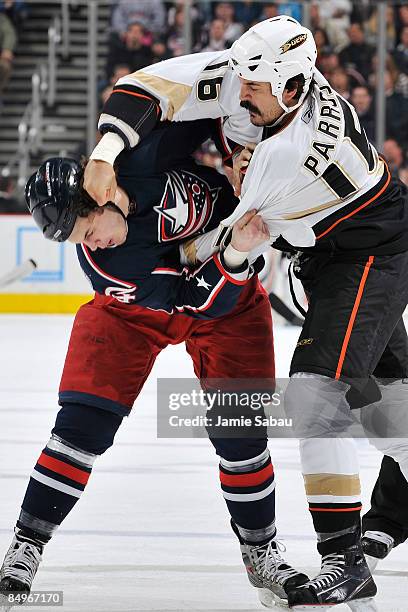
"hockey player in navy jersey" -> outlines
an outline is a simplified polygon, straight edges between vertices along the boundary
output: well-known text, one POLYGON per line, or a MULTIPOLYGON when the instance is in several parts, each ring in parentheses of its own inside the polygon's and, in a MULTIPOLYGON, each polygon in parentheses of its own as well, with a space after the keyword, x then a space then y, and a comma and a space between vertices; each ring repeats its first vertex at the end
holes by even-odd
MULTIPOLYGON (((233 222, 244 212, 256 208, 268 224, 273 247, 299 254, 297 271, 311 302, 291 367, 292 384, 287 399, 295 408, 301 400, 310 410, 310 423, 314 420, 312 397, 321 396, 323 406, 338 402, 346 417, 350 406, 381 402, 388 411, 397 397, 405 398, 403 381, 408 371, 407 336, 401 316, 408 300, 408 230, 406 188, 391 178, 386 164, 367 140, 352 106, 336 93, 315 67, 316 49, 312 34, 294 19, 280 16, 255 25, 236 42, 230 51, 181 57, 149 67, 120 79, 103 110, 99 124, 103 137, 95 149, 85 175, 85 187, 100 204, 104 204, 115 187, 114 160, 123 149, 135 147, 164 118, 177 121, 219 116, 223 120, 225 153, 248 168, 242 186, 235 184, 242 200, 232 215, 223 221, 216 245, 222 244, 233 222), (259 146, 239 155, 239 146, 251 142, 259 146), (300 399, 293 391, 302 388, 300 399)), ((295 591, 288 604, 299 610, 317 606, 331 606, 347 600, 353 607, 375 594, 376 589, 362 555, 360 544, 360 489, 356 451, 351 441, 343 438, 320 443, 312 437, 300 443, 306 491, 322 557, 322 572, 308 585, 295 591)), ((373 492, 373 509, 365 518, 364 550, 378 559, 406 536, 406 523, 395 487, 387 487, 387 477, 406 489, 403 497, 407 500, 408 452, 406 443, 395 443, 381 431, 374 442, 392 461, 384 460, 378 485, 373 492)), ((407 428, 401 415, 400 429, 407 428)), ((371 412, 364 407, 363 418, 371 412)))
MULTIPOLYGON (((124 416, 128 415, 160 351, 168 345, 185 342, 199 379, 246 379, 252 388, 260 378, 273 389, 274 375, 272 324, 268 297, 257 280, 256 261, 248 262, 251 249, 268 239, 268 231, 260 217, 250 210, 235 226, 231 243, 224 251, 208 257, 202 255, 208 248, 205 231, 218 227, 219 222, 237 203, 227 179, 212 169, 197 165, 185 156, 206 136, 209 121, 192 125, 176 124, 155 131, 142 145, 118 161, 118 185, 111 202, 101 209, 82 188, 83 168, 75 161, 57 157, 44 162, 27 184, 27 201, 33 218, 47 239, 76 242, 80 264, 96 290, 94 299, 79 309, 74 323, 59 390, 60 409, 50 439, 35 465, 22 505, 13 540, 0 571, 0 598, 6 606, 9 591, 29 591, 45 545, 82 495, 96 459, 110 447, 124 416), (195 267, 185 265, 194 260, 195 267)), ((210 437, 220 459, 221 485, 251 584, 257 588, 265 605, 287 602, 287 591, 308 580, 282 559, 276 542, 274 476, 265 433, 262 429, 256 438, 210 437)))

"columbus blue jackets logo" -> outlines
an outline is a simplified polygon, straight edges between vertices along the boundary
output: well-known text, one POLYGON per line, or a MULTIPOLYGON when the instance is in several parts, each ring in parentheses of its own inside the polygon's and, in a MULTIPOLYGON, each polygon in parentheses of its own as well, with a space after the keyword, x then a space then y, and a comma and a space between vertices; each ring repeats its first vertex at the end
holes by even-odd
POLYGON ((220 187, 211 189, 207 182, 193 174, 185 171, 167 173, 167 180, 165 190, 159 206, 153 207, 158 214, 158 242, 165 242, 178 240, 198 233, 204 229, 211 218, 215 203, 219 195, 220 187))

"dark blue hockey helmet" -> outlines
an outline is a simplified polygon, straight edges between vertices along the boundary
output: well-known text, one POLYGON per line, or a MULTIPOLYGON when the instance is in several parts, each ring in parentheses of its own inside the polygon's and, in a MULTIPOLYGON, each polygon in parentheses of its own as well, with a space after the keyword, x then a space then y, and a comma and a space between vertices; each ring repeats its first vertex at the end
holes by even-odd
POLYGON ((73 159, 56 157, 49 159, 42 163, 38 170, 28 180, 25 191, 26 202, 36 224, 42 232, 45 238, 62 243, 67 240, 72 232, 78 215, 75 209, 75 202, 78 198, 81 187, 80 183, 83 173, 81 165, 73 159))

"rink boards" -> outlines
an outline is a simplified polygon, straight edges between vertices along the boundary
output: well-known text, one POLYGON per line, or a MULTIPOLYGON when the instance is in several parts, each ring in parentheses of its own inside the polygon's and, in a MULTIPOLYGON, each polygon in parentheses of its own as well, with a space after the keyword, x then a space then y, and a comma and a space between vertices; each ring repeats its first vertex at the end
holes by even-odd
POLYGON ((81 304, 91 299, 93 292, 86 278, 80 268, 76 255, 75 246, 69 243, 54 243, 43 238, 41 233, 35 225, 30 215, 0 215, 1 238, 0 243, 0 278, 17 265, 21 264, 28 259, 33 259, 37 264, 37 268, 28 276, 9 285, 0 288, 0 312, 7 313, 74 313, 81 304))

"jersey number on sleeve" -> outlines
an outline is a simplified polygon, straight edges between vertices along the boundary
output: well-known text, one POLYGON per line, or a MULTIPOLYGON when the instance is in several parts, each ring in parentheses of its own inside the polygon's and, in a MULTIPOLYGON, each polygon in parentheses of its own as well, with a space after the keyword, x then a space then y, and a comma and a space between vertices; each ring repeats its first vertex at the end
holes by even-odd
POLYGON ((219 76, 217 77, 207 78, 200 80, 197 84, 197 98, 201 101, 212 101, 218 99, 223 78, 224 77, 219 76))

